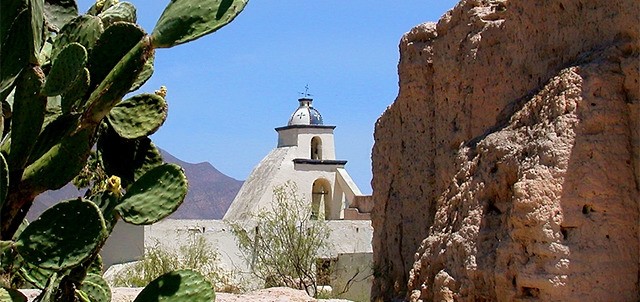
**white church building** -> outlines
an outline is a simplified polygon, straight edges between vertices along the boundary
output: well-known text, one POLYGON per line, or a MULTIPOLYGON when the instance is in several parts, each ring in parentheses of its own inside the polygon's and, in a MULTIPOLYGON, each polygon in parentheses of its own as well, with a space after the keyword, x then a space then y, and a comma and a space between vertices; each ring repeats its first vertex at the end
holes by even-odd
POLYGON ((327 220, 363 220, 370 219, 369 213, 372 205, 370 196, 364 196, 345 169, 346 160, 336 160, 334 140, 334 126, 324 125, 321 114, 312 105, 312 98, 300 98, 298 107, 291 116, 286 126, 276 128, 278 135, 277 147, 270 152, 254 169, 241 188, 223 219, 231 221, 242 221, 254 216, 261 211, 268 210, 271 206, 274 188, 282 185, 289 181, 295 182, 301 196, 312 203, 313 214, 317 217, 323 217, 327 220))

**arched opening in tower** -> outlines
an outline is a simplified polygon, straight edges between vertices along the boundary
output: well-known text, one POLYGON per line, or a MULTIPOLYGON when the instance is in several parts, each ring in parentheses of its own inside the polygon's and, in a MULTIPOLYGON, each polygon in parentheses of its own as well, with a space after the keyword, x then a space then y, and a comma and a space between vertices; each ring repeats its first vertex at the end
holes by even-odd
POLYGON ((320 137, 317 136, 312 138, 311 143, 311 159, 316 160, 322 160, 322 142, 320 138, 320 137))
POLYGON ((332 208, 331 187, 329 183, 326 179, 318 179, 313 183, 312 194, 312 219, 327 219, 325 220, 332 219, 332 208))

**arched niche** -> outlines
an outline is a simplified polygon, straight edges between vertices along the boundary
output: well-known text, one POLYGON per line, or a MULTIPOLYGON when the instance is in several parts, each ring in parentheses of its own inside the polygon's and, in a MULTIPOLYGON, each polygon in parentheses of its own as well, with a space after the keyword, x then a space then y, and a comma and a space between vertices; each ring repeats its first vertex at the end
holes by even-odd
POLYGON ((332 219, 331 215, 332 211, 332 197, 331 186, 329 182, 325 179, 318 179, 314 181, 312 189, 312 219, 332 219))

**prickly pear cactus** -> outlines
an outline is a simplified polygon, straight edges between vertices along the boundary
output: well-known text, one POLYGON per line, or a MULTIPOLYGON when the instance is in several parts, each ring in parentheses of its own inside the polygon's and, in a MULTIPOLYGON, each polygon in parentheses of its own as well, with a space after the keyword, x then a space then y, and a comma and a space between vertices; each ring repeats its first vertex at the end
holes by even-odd
POLYGON ((210 290, 211 284, 201 275, 197 272, 188 270, 180 270, 168 273, 161 276, 152 281, 136 298, 134 302, 156 301, 169 302, 207 302, 215 300, 215 293, 210 290))
MULTIPOLYGON (((194 40, 217 30, 232 21, 245 7, 247 0, 171 0, 149 36, 136 22, 137 13, 134 4, 112 0, 97 0, 85 15, 79 15, 75 0, 2 0, 0 12, 0 97, 3 113, 0 117, 0 274, 9 282, 0 284, 0 300, 20 301, 25 297, 16 290, 22 283, 43 290, 36 301, 109 301, 111 291, 101 276, 101 262, 98 254, 116 223, 151 224, 169 215, 183 202, 187 192, 187 179, 179 166, 164 163, 158 150, 149 138, 164 122, 167 116, 166 91, 164 87, 155 93, 140 93, 124 100, 125 95, 140 88, 152 76, 155 48, 168 48, 194 40), (48 209, 36 220, 29 224, 24 218, 37 195, 45 191, 59 188, 72 181, 91 187, 85 197, 62 201, 48 209)), ((212 301, 215 296, 210 285, 196 273, 179 271, 160 277, 144 290, 136 301, 212 301)))

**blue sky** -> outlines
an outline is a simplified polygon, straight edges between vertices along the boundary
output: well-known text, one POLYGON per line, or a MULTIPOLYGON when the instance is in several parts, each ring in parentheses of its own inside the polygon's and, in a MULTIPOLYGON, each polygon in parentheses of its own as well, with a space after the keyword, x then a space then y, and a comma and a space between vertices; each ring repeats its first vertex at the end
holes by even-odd
MULTIPOLYGON (((346 169, 364 193, 371 193, 371 154, 375 122, 397 95, 398 89, 397 65, 399 57, 398 43, 402 35, 414 26, 427 21, 436 21, 458 1, 411 0, 391 1, 369 0, 270 1, 252 0, 241 14, 230 24, 213 34, 192 42, 169 49, 157 49, 154 75, 139 92, 150 92, 164 85, 168 88, 169 115, 167 121, 152 138, 157 145, 184 161, 195 163, 207 161, 223 173, 239 180, 246 179, 255 165, 277 145, 277 135, 273 128, 286 125, 291 113, 297 108, 297 100, 307 84, 316 108, 322 113, 325 124, 335 125, 336 158, 348 160, 346 169)), ((132 1, 138 9, 138 22, 147 32, 151 32, 156 21, 169 1, 132 1)), ((93 1, 81 0, 78 7, 84 13, 93 1)))

